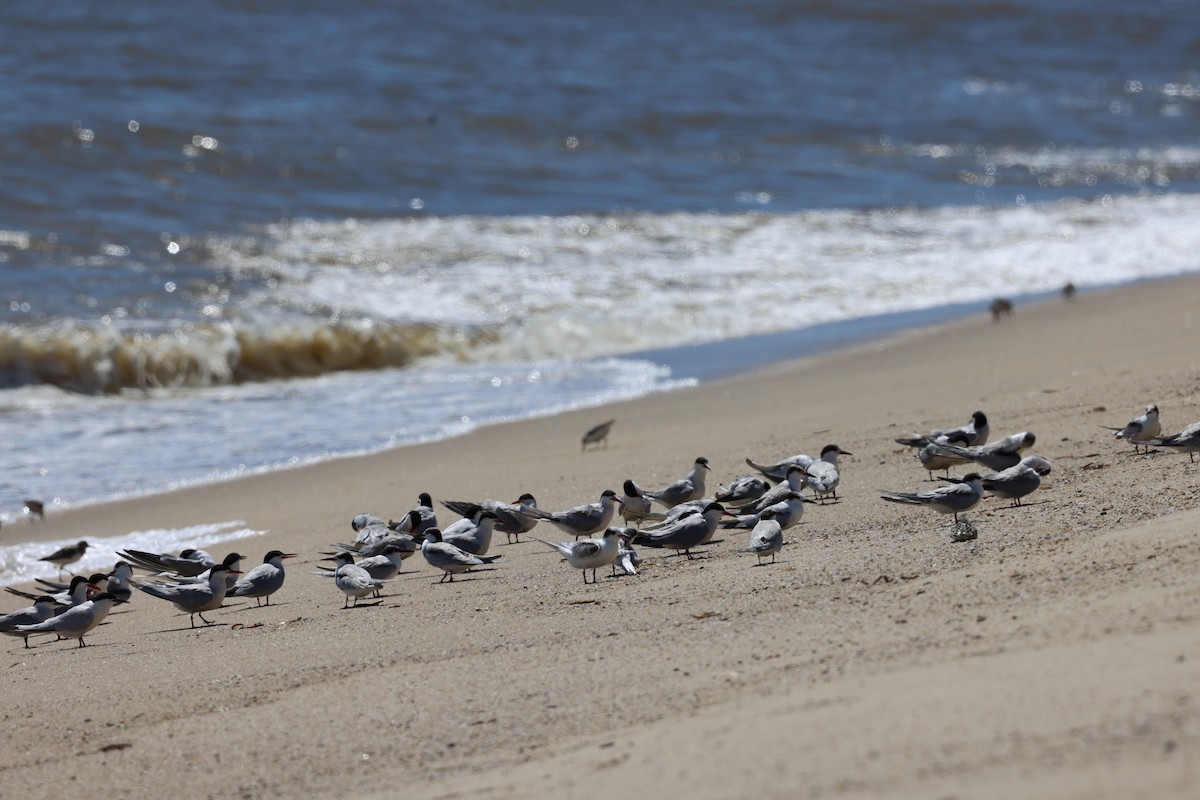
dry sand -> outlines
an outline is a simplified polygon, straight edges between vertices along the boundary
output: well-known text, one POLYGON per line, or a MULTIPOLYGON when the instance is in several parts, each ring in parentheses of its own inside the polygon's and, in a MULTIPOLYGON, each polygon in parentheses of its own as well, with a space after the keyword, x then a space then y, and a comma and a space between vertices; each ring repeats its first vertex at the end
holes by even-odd
POLYGON ((170 791, 193 797, 957 797, 1200 797, 1200 464, 1165 450, 1139 456, 1098 426, 1121 424, 1155 401, 1170 432, 1200 418, 1200 327, 1193 324, 1200 279, 1189 277, 1019 308, 998 325, 985 316, 725 382, 556 417, 489 427, 457 439, 125 502, 61 512, 20 532, 49 539, 116 536, 130 531, 238 519, 269 534, 236 545, 257 558, 274 546, 301 553, 271 608, 231 602, 206 629, 189 630, 186 615, 143 595, 90 636, 88 649, 41 637, 30 651, 6 638, 0 797, 46 798, 91 787, 111 796, 170 791), (330 581, 310 575, 321 548, 350 536, 349 519, 363 510, 397 518, 426 490, 437 499, 510 499, 531 490, 548 510, 590 501, 629 477, 651 487, 680 477, 697 455, 709 457, 715 483, 745 472, 743 458, 776 459, 834 442, 846 449, 840 503, 810 507, 775 565, 757 567, 742 532, 721 537, 695 562, 648 549, 642 574, 589 584, 536 541, 494 546, 502 562, 446 585, 417 555, 379 605, 348 610, 330 581), (913 453, 892 441, 906 432, 962 423, 978 407, 991 417, 994 436, 1030 429, 1056 471, 1021 509, 988 498, 970 516, 981 532, 975 542, 951 543, 947 517, 879 501, 879 490, 931 487, 913 453), (611 416, 617 420, 607 449, 581 454, 578 439, 590 425, 611 416))

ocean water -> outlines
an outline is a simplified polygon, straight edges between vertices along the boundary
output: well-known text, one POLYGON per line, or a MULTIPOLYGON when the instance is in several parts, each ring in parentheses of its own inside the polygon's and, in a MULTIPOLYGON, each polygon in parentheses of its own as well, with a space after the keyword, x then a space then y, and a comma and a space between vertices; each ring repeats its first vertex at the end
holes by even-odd
POLYGON ((613 2, 583 7, 552 2, 216 2, 198 10, 148 2, 3 3, 0 12, 0 354, 0 521, 15 521, 27 497, 61 508, 458 434, 482 423, 553 413, 694 383, 708 352, 736 339, 837 322, 851 339, 886 317, 914 325, 948 309, 979 309, 995 296, 1050 293, 1069 281, 1084 289, 1200 269, 1200 38, 1184 3, 1000 2, 613 2))

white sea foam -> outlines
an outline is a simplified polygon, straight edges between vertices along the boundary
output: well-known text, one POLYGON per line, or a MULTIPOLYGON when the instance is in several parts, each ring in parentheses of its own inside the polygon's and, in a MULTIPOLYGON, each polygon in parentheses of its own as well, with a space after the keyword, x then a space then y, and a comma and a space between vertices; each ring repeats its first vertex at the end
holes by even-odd
MULTIPOLYGON (((176 552, 184 548, 204 549, 227 542, 261 535, 266 532, 246 528, 244 520, 216 523, 204 523, 179 529, 155 529, 131 532, 117 537, 87 537, 89 545, 83 557, 67 567, 70 572, 83 575, 110 570, 119 559, 118 550, 136 549, 148 552, 176 552)), ((78 540, 56 540, 30 543, 26 542, 0 546, 0 587, 28 583, 37 578, 57 580, 59 573, 58 567, 38 559, 63 547, 76 544, 78 540)), ((11 530, 6 528, 7 538, 13 538, 11 530)), ((225 553, 213 554, 216 558, 221 559, 225 553)))

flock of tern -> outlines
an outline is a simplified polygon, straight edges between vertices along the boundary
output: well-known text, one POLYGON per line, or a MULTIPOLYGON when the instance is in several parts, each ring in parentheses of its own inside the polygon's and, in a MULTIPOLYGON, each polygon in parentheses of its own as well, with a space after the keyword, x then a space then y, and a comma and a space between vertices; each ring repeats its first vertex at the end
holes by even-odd
MULTIPOLYGON (((634 575, 643 562, 635 545, 672 550, 689 560, 721 530, 749 530, 748 545, 740 551, 774 562, 784 546, 784 532, 800 522, 806 505, 837 503, 841 457, 853 454, 831 443, 815 457, 801 453, 771 464, 745 459, 753 474, 738 475, 708 497, 707 480, 711 468, 706 457, 696 458, 686 475, 662 488, 642 488, 632 478, 624 481, 621 494, 606 488, 596 501, 557 511, 542 510, 531 493, 510 502, 445 500, 442 505, 461 518, 440 528, 432 497, 425 492, 397 523, 364 512, 351 519, 354 541, 334 544, 315 574, 332 579, 347 608, 381 592, 401 571, 404 561, 419 552, 429 566, 442 573, 440 583, 501 559, 489 553, 494 535, 502 532, 511 544, 520 543, 523 534, 558 553, 566 564, 581 571, 584 583, 596 583, 598 569, 634 575), (543 523, 570 540, 543 539, 529 533, 543 523)), ((243 555, 233 552, 220 561, 198 548, 171 554, 127 549, 111 572, 72 577, 68 583, 38 579, 37 591, 6 590, 33 602, 30 606, 0 616, 0 632, 27 641, 31 635, 50 634, 85 645, 84 637, 104 621, 115 605, 130 602, 136 590, 188 614, 191 627, 232 598, 252 598, 261 606, 284 586, 284 561, 297 555, 272 549, 258 566, 242 571, 243 555)), ((945 471, 944 486, 921 491, 882 491, 881 499, 952 515, 956 523, 989 493, 1017 505, 1037 490, 1052 468, 1049 459, 1028 452, 1038 440, 1025 430, 991 442, 987 415, 977 410, 965 425, 897 439, 898 443, 914 449, 927 472, 945 471), (960 465, 971 470, 961 477, 949 477, 949 470, 960 465)), ((1173 435, 1162 436, 1157 405, 1123 426, 1110 428, 1114 437, 1134 445, 1135 453, 1155 446, 1188 453, 1192 461, 1200 446, 1200 421, 1173 435)), ((82 541, 40 558, 64 571, 86 553, 88 542, 82 541)), ((611 420, 587 432, 583 446, 605 443, 611 420)))

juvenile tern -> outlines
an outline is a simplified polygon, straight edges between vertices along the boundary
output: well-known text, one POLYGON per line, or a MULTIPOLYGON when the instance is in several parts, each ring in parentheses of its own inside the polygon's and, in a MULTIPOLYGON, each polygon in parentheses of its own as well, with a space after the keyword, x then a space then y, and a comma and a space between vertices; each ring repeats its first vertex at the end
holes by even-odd
POLYGON ((1052 467, 1048 459, 1038 455, 1031 455, 1023 458, 1018 464, 997 473, 985 475, 982 480, 982 488, 997 496, 1012 500, 1015 507, 1021 505, 1021 498, 1027 496, 1039 487, 1043 476, 1050 474, 1052 467))
POLYGON ((270 605, 270 596, 279 590, 284 583, 285 575, 283 560, 296 557, 296 554, 288 553, 278 550, 272 550, 265 555, 262 563, 250 570, 227 591, 228 597, 252 597, 256 599, 256 606, 263 604, 270 605))
POLYGON ((771 563, 775 563, 777 554, 782 550, 783 540, 782 526, 776 520, 773 508, 764 509, 759 515, 760 518, 752 530, 749 545, 746 551, 753 553, 757 556, 759 566, 768 554, 771 558, 771 563))
POLYGON ((350 607, 352 597, 355 607, 359 599, 379 590, 383 587, 383 582, 372 578, 368 572, 353 563, 353 557, 348 553, 340 553, 335 559, 339 564, 334 573, 335 585, 345 596, 343 608, 350 607))
POLYGON ((199 584, 191 583, 148 583, 133 581, 136 588, 150 595, 170 602, 182 611, 189 614, 190 626, 194 628, 194 618, 198 615, 205 624, 213 624, 203 616, 203 612, 213 610, 222 606, 228 590, 227 576, 231 571, 225 564, 217 564, 210 568, 207 581, 199 584))
POLYGON ((442 541, 441 531, 431 528, 426 534, 422 547, 422 553, 428 564, 444 572, 439 584, 448 578, 452 583, 454 574, 461 573, 473 567, 492 563, 501 556, 479 556, 466 552, 452 544, 442 541))
POLYGON ((720 503, 710 502, 700 514, 690 514, 679 519, 670 525, 652 531, 638 530, 637 539, 648 546, 671 549, 682 552, 689 560, 693 559, 690 549, 705 543, 711 539, 715 532, 722 516, 727 513, 720 503))
POLYGON ((1161 424, 1159 418, 1159 409, 1154 403, 1146 406, 1142 415, 1129 421, 1123 428, 1101 426, 1113 432, 1115 438, 1122 439, 1132 444, 1135 448, 1135 453, 1139 452, 1139 446, 1144 445, 1148 454, 1153 440, 1157 438, 1161 431, 1161 424))
POLYGON ((607 446, 607 438, 616 419, 610 419, 591 428, 583 435, 581 450, 586 450, 589 445, 600 445, 607 446))
POLYGON ((953 514, 956 523, 959 514, 974 508, 980 501, 983 495, 982 476, 978 473, 971 472, 961 479, 950 478, 953 484, 924 492, 912 493, 886 491, 882 498, 890 502, 914 505, 923 505, 943 514, 953 514))
POLYGON ((981 411, 976 411, 971 416, 971 420, 964 425, 955 428, 937 429, 923 435, 914 435, 906 438, 896 439, 897 443, 916 448, 922 448, 931 442, 955 444, 962 446, 980 446, 987 443, 990 432, 989 424, 986 415, 981 411))
POLYGON ((837 500, 837 489, 840 483, 840 475, 837 458, 841 455, 854 455, 843 450, 836 444, 829 444, 822 449, 820 458, 812 462, 806 469, 807 482, 819 499, 822 503, 828 495, 837 500))
POLYGON ((0 616, 0 633, 20 637, 24 640, 24 646, 28 649, 28 638, 31 632, 17 630, 17 626, 23 626, 34 625, 45 621, 54 615, 58 610, 64 610, 62 606, 51 597, 42 595, 36 598, 31 606, 0 616))
POLYGON ((84 636, 104 621, 114 604, 120 601, 110 593, 104 592, 92 599, 39 623, 19 625, 14 629, 20 633, 32 634, 41 633, 56 633, 61 638, 77 638, 79 647, 85 647, 84 636))
POLYGON ((659 490, 642 490, 643 494, 651 500, 659 503, 666 507, 671 508, 682 503, 699 499, 703 497, 705 492, 705 473, 710 470, 707 458, 700 457, 695 460, 691 471, 686 476, 659 490))
POLYGON ((38 561, 48 562, 59 567, 60 578, 67 564, 73 563, 83 557, 89 545, 87 541, 82 540, 73 545, 66 546, 46 556, 39 558, 38 561))
POLYGON ((548 512, 538 509, 530 509, 529 513, 556 526, 567 535, 591 537, 601 533, 608 528, 621 501, 613 490, 604 490, 598 502, 577 506, 560 512, 548 512))
POLYGON ((1195 454, 1200 448, 1200 421, 1188 426, 1178 433, 1170 436, 1153 439, 1152 444, 1188 453, 1193 464, 1195 454))
POLYGON ((587 571, 592 570, 592 583, 596 582, 596 569, 612 564, 619 556, 621 539, 625 534, 623 530, 616 528, 608 528, 602 537, 566 542, 552 542, 534 537, 538 541, 559 552, 570 565, 582 571, 584 584, 588 584, 587 571))

